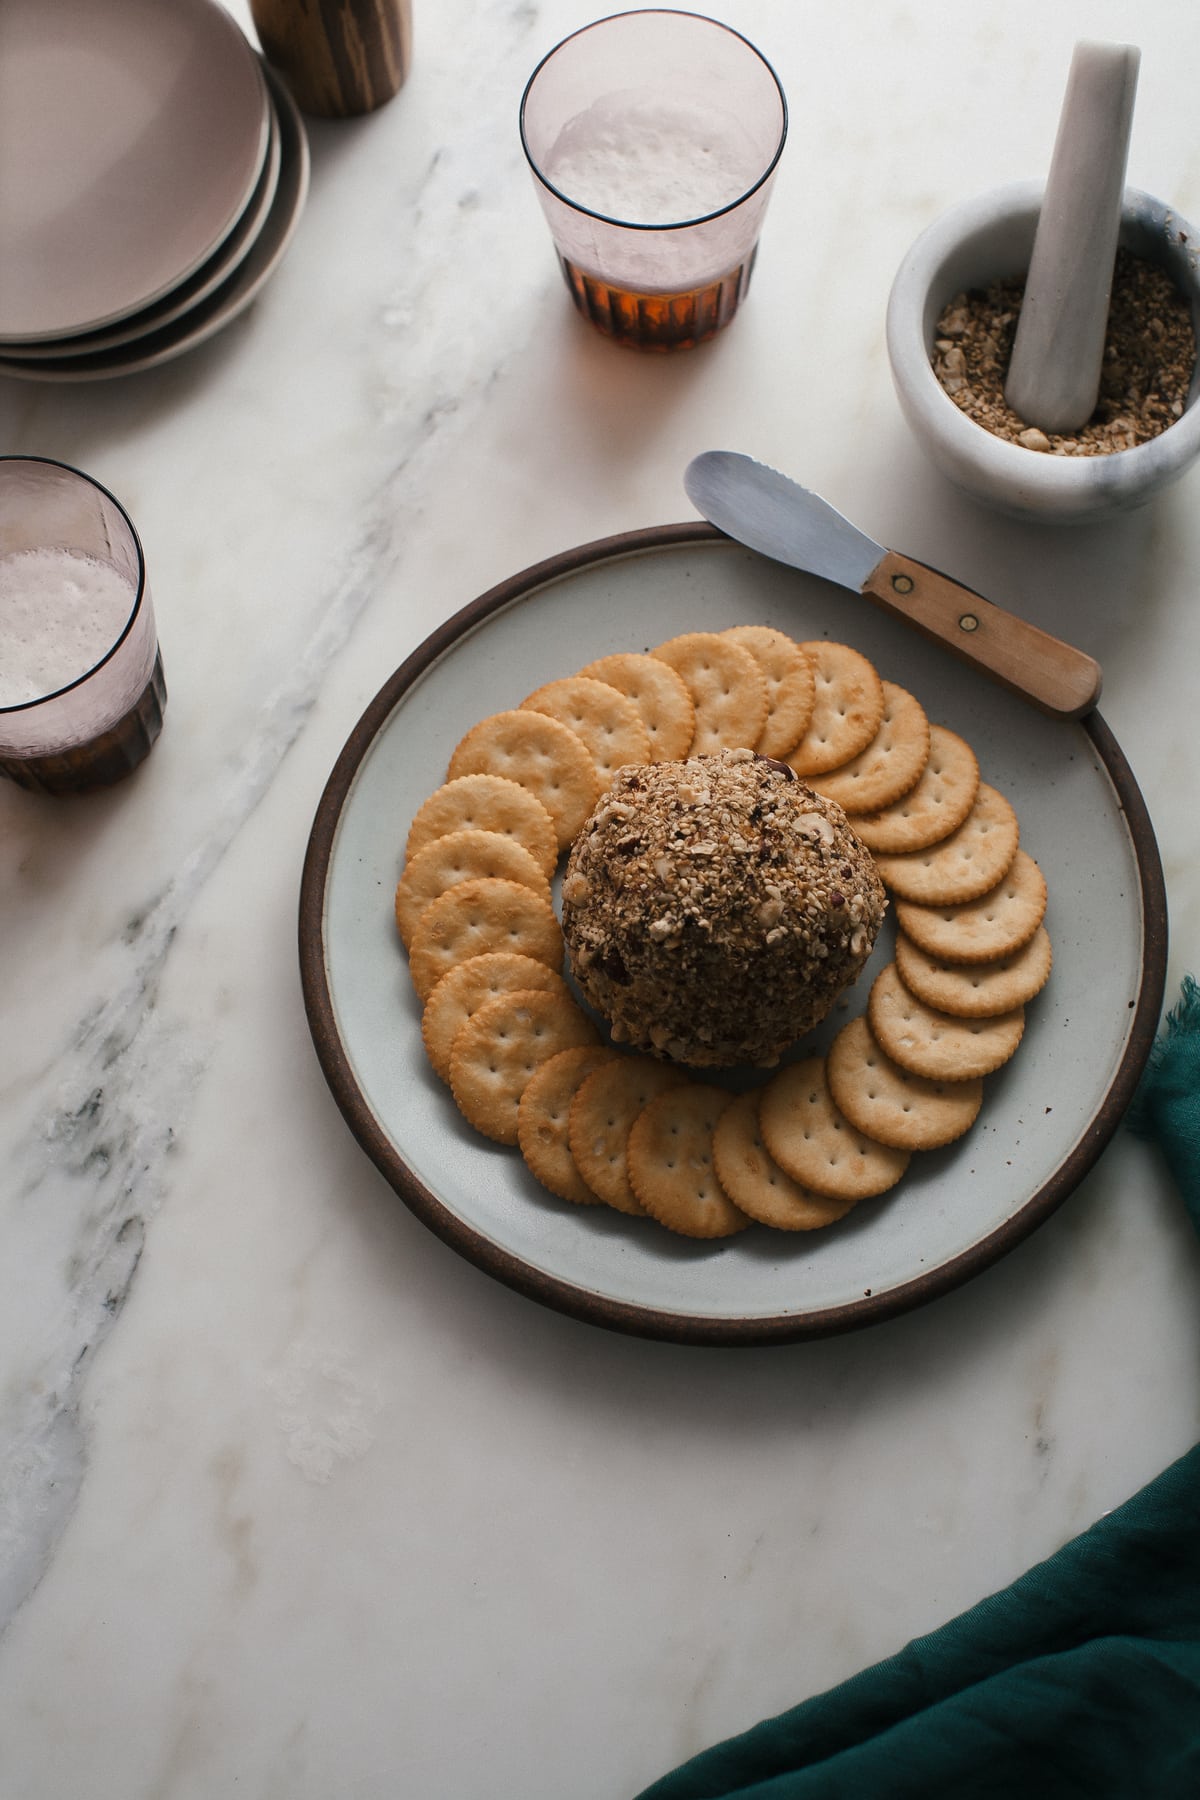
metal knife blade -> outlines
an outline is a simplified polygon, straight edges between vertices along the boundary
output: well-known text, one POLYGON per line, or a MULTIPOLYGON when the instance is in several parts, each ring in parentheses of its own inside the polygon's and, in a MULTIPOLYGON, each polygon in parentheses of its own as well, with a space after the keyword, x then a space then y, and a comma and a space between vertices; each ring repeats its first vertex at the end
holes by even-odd
POLYGON ((820 496, 750 457, 736 452, 710 451, 693 458, 684 474, 685 491, 701 515, 732 538, 778 561, 823 577, 870 598, 1046 712, 1062 718, 1078 718, 1097 705, 1102 673, 1093 658, 999 607, 941 573, 874 542, 820 496))
POLYGON ((722 531, 775 560, 798 567, 858 591, 886 552, 819 496, 775 470, 741 453, 713 450, 694 457, 684 472, 684 489, 699 512, 722 531))

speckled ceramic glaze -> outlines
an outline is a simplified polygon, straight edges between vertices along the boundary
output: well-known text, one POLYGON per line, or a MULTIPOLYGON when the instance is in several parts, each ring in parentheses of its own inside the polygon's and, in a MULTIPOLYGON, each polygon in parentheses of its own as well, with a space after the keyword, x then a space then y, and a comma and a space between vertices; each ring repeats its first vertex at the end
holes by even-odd
MULTIPOLYGON (((1143 1064, 1161 998, 1163 946, 1156 851, 1140 820, 1143 807, 1097 714, 1084 723, 1047 719, 985 677, 951 664, 942 647, 820 579, 759 558, 700 524, 623 534, 523 572, 476 601, 430 638, 379 693, 345 747, 314 822, 302 890, 301 953, 310 1026, 329 1083, 355 1135, 418 1218, 482 1269, 548 1305, 632 1334, 714 1345, 794 1341, 880 1321, 942 1294, 1011 1249, 1064 1200, 1113 1131, 1143 1064), (862 1203, 845 1232, 740 1237, 716 1260, 667 1232, 631 1232, 619 1214, 551 1208, 518 1156, 502 1156, 466 1125, 422 1053, 420 1012, 388 925, 403 824, 441 780, 457 739, 483 712, 483 668, 494 700, 516 704, 529 687, 589 658, 642 644, 648 616, 666 637, 685 622, 709 632, 756 619, 805 639, 844 630, 872 661, 966 739, 1020 814, 1022 841, 1047 873, 1055 980, 1031 1014, 1019 1057, 989 1085, 986 1121, 964 1157, 950 1149, 916 1161, 887 1203, 862 1203), (1063 1058, 1063 1031, 1076 1049, 1063 1058)), ((802 1046, 821 1054, 892 955, 894 929, 887 923, 857 984, 802 1046)), ((722 1085, 747 1085, 744 1072, 711 1076, 722 1085)))
MULTIPOLYGON (((1032 451, 998 437, 964 415, 942 388, 930 362, 936 323, 944 305, 957 292, 1023 273, 1029 264, 1043 192, 1041 183, 1021 183, 990 191, 946 213, 920 236, 906 256, 893 283, 887 314, 888 351, 897 394, 910 427, 937 467, 956 484, 1012 516, 1054 523, 1089 522, 1140 506, 1186 471, 1200 451, 1200 412, 1195 374, 1184 416, 1158 437, 1135 448, 1091 457, 1068 458, 1032 451)), ((1132 253, 1162 265, 1189 298, 1194 322, 1200 335, 1200 269, 1197 265, 1197 233, 1175 211, 1148 194, 1127 188, 1119 242, 1132 253)))

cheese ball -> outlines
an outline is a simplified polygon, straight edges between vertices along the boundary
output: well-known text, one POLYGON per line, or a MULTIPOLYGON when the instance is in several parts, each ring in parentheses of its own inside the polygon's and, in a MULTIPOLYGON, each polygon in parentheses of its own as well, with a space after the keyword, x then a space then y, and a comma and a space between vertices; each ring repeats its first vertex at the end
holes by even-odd
POLYGON ((574 842, 562 885, 562 925, 572 972, 586 1000, 608 1021, 614 1041, 686 1065, 700 1067, 771 1066, 788 1046, 819 1022, 868 961, 886 909, 886 894, 869 851, 855 838, 840 807, 814 793, 787 765, 740 748, 711 755, 622 769, 574 842))

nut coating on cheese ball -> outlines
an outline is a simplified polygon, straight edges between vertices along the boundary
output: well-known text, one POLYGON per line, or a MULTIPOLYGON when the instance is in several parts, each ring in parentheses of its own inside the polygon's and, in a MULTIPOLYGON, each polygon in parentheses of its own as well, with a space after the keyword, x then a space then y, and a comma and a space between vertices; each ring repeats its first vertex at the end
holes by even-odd
POLYGON ((887 901, 872 857, 854 835, 841 808, 814 793, 788 767, 742 748, 681 761, 623 768, 576 838, 562 886, 562 921, 571 967, 585 998, 609 1021, 614 1041, 691 1066, 771 1065, 787 1046, 819 1022, 868 961, 887 901))

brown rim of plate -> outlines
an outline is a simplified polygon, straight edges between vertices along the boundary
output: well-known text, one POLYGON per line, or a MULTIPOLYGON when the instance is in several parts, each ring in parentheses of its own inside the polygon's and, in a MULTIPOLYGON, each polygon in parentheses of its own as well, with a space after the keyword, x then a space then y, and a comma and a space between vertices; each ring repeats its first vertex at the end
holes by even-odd
POLYGON ((304 1004, 318 1060, 335 1102, 360 1146, 413 1213, 452 1249, 502 1283, 549 1308, 604 1328, 647 1339, 699 1346, 744 1347, 781 1344, 836 1335, 891 1319, 954 1290, 1004 1256, 1050 1217, 1090 1171, 1116 1131, 1133 1096, 1158 1028, 1166 981, 1167 915, 1164 879, 1155 835, 1143 797, 1116 739, 1097 711, 1075 722, 1086 732, 1118 796, 1137 864, 1144 931, 1143 975, 1122 1059, 1102 1103, 1065 1159, 1004 1224, 937 1268, 885 1292, 817 1311, 739 1318, 711 1318, 646 1307, 601 1295, 535 1269, 457 1217, 409 1168, 363 1098, 337 1028, 327 980, 324 917, 326 881, 340 816, 359 765, 403 695, 433 663, 482 622, 535 589, 592 565, 651 550, 732 542, 722 532, 702 521, 631 530, 559 553, 508 578, 470 603, 432 632, 386 681, 354 727, 327 781, 312 826, 302 870, 298 922, 300 972, 304 1004))

